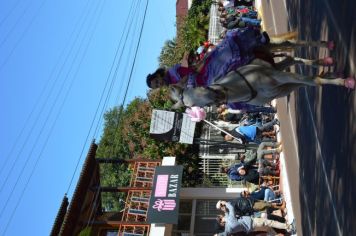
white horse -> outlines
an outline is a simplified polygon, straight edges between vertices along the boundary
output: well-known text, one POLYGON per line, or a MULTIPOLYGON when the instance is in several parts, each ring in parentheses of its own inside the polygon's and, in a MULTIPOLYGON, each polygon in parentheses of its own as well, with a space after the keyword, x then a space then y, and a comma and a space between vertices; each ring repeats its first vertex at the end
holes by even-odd
MULTIPOLYGON (((252 63, 241 67, 234 71, 229 72, 226 76, 216 81, 208 87, 185 88, 175 85, 171 85, 171 98, 178 102, 172 107, 175 109, 184 106, 196 106, 203 107, 209 105, 233 102, 244 102, 255 105, 262 105, 267 103, 276 98, 282 97, 303 86, 315 86, 328 84, 338 86, 343 86, 347 88, 354 89, 355 85, 355 79, 350 77, 346 79, 338 78, 329 78, 327 79, 316 76, 305 76, 294 73, 284 72, 279 69, 278 70, 269 63, 260 59, 255 59, 252 63)), ((286 63, 287 66, 291 65, 286 63)))

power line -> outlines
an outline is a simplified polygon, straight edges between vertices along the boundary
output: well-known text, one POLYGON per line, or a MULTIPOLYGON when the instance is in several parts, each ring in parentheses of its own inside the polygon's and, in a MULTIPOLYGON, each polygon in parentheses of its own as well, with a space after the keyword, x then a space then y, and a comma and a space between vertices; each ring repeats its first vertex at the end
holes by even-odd
MULTIPOLYGON (((67 74, 55 99, 55 104, 51 107, 50 111, 47 115, 46 119, 41 128, 40 131, 35 140, 35 145, 33 145, 31 150, 30 153, 26 159, 25 163, 22 168, 10 193, 3 207, 0 212, 0 218, 1 218, 4 212, 4 210, 7 206, 10 199, 11 198, 18 183, 23 174, 26 167, 31 158, 37 144, 42 136, 42 134, 46 127, 50 117, 51 116, 57 102, 63 90, 67 80, 69 77, 70 73, 72 70, 74 63, 72 63, 70 68, 67 74)), ((85 35, 87 35, 89 31, 90 27, 89 26, 87 30, 85 33, 84 37, 83 37, 79 48, 75 56, 74 61, 76 60, 81 48, 84 43, 85 35)), ((95 9, 93 17, 94 17, 98 9, 100 1, 98 4, 95 9)), ((71 83, 69 88, 71 88, 71 84, 72 86, 74 79, 75 81, 75 76, 74 76, 71 83)), ((64 99, 65 100, 68 95, 68 91, 70 91, 70 89, 68 89, 64 99)), ((4 186, 3 184, 2 188, 2 190, 4 186)), ((60 110, 58 111, 61 111, 61 107, 60 110)), ((7 181, 3 182, 6 183, 7 181)))
MULTIPOLYGON (((115 54, 114 59, 111 66, 110 71, 107 77, 105 86, 101 94, 100 100, 97 106, 97 108, 94 116, 88 133, 84 143, 80 154, 78 159, 73 173, 68 187, 66 193, 68 194, 69 191, 80 163, 81 159, 83 155, 86 144, 89 138, 90 133, 94 123, 99 108, 104 94, 108 83, 111 76, 112 72, 120 47, 123 36, 123 34, 122 34, 115 54)), ((131 13, 133 6, 133 1, 125 24, 124 30, 124 32, 128 24, 129 17, 133 15, 131 13)), ((100 118, 99 120, 96 127, 93 137, 94 138, 96 133, 98 129, 98 125, 100 121, 100 118)), ((108 100, 109 93, 109 91, 104 103, 104 107, 108 100)), ((114 76, 111 80, 110 89, 111 87, 115 77, 114 76)), ((101 116, 103 112, 103 108, 100 114, 101 116)), ((127 38, 126 38, 124 46, 126 43, 127 38)), ((120 57, 121 59, 121 54, 120 57)), ((117 65, 116 68, 118 67, 117 65)))
MULTIPOLYGON (((125 40, 117 63, 113 77, 112 84, 111 82, 110 90, 105 100, 105 107, 104 105, 101 111, 99 121, 95 130, 94 136, 95 138, 98 131, 99 123, 100 125, 103 115, 104 111, 107 109, 107 105, 113 88, 113 82, 115 82, 118 76, 118 70, 121 64, 122 57, 125 49, 129 34, 130 34, 132 28, 133 22, 133 20, 131 20, 131 23, 129 28, 126 34, 125 40)), ((136 9, 135 10, 132 15, 132 19, 138 20, 137 19, 136 14, 138 14, 137 12, 137 8, 139 5, 141 0, 139 2, 138 0, 134 9, 136 9)), ((122 82, 120 85, 118 92, 120 93, 122 89, 124 83, 122 82)), ((125 75, 126 70, 127 66, 125 66, 125 72, 122 74, 125 75)), ((126 28, 125 26, 124 30, 124 32, 126 28)), ((121 38, 120 40, 120 45, 121 43, 121 38)), ((130 11, 131 13, 131 8, 130 11)))
MULTIPOLYGON (((69 43, 74 34, 78 31, 75 38, 70 50, 67 54, 63 63, 62 64, 60 71, 62 70, 64 66, 67 62, 69 58, 69 56, 72 52, 74 48, 75 43, 79 38, 81 30, 79 32, 78 29, 79 24, 83 17, 87 18, 88 14, 84 17, 84 14, 88 6, 90 1, 86 1, 86 5, 82 8, 84 9, 76 22, 75 26, 72 31, 66 45, 62 51, 56 64, 53 68, 50 73, 49 78, 46 82, 40 93, 40 95, 37 99, 29 115, 28 115, 20 132, 17 136, 9 152, 6 156, 5 163, 1 166, 0 173, 0 177, 9 160, 11 160, 11 156, 23 134, 27 126, 30 122, 31 118, 45 93, 51 81, 52 77, 54 77, 55 72, 57 67, 60 63, 59 59, 63 57, 67 49, 70 45, 69 43)), ((49 100, 49 98, 52 93, 57 82, 59 78, 59 72, 47 96, 44 101, 45 102, 40 109, 40 113, 38 114, 34 124, 31 129, 30 134, 32 134, 33 128, 36 126, 40 116, 43 112, 44 108, 49 100)), ((22 146, 20 153, 21 153, 24 146, 22 146)), ((26 141, 30 136, 30 135, 25 139, 26 141)), ((16 159, 19 157, 18 155, 16 159)), ((0 192, 1 194, 1 189, 0 192)))
MULTIPOLYGON (((127 30, 126 36, 123 47, 122 48, 121 53, 117 62, 114 74, 111 81, 110 87, 108 92, 101 112, 100 117, 101 118, 102 115, 104 110, 105 110, 108 103, 108 99, 110 96, 112 91, 113 85, 113 84, 116 80, 118 72, 118 69, 121 63, 122 55, 131 30, 131 26, 132 24, 131 23, 128 32, 127 30)), ((96 188, 95 196, 89 207, 90 211, 89 219, 87 224, 86 226, 87 228, 90 224, 92 217, 95 217, 96 211, 98 206, 95 204, 97 204, 97 200, 100 194, 101 193, 99 187, 97 190, 96 188)), ((128 20, 131 15, 131 21, 132 23, 132 19, 137 19, 136 14, 136 9, 133 14, 131 14, 132 9, 133 5, 133 1, 127 18, 125 24, 124 31, 124 33, 127 26, 128 20)), ((110 71, 109 76, 111 75, 114 63, 115 63, 117 54, 121 44, 122 39, 124 34, 122 34, 119 45, 117 49, 113 63, 110 71)), ((71 180, 70 185, 72 184, 73 178, 79 164, 81 158, 81 156, 79 160, 78 160, 76 168, 71 180)), ((100 119, 99 119, 94 135, 94 137, 96 133, 100 122, 100 119)), ((135 10, 139 4, 141 2, 137 2, 135 10)), ((68 192, 69 190, 69 186, 67 191, 68 192)))
MULTIPOLYGON (((126 59, 126 63, 124 67, 124 69, 125 67, 122 78, 123 77, 125 78, 128 77, 128 69, 129 69, 132 62, 131 61, 130 62, 131 58, 127 60, 126 59)), ((118 92, 116 98, 118 102, 120 100, 120 98, 124 84, 124 82, 120 84, 120 88, 118 92)), ((128 55, 132 55, 133 54, 132 52, 134 49, 134 44, 136 43, 132 40, 128 50, 128 55)), ((135 26, 135 30, 137 26, 138 28, 139 20, 137 16, 136 19, 135 23, 133 23, 135 26)), ((134 38, 136 37, 136 34, 133 33, 131 36, 134 38)), ((140 0, 140 4, 141 2, 141 0, 140 0)))
MULTIPOLYGON (((90 11, 88 8, 89 11, 86 14, 80 26, 74 41, 67 55, 58 72, 55 80, 50 89, 50 92, 48 93, 44 103, 43 104, 40 109, 40 111, 36 117, 34 122, 28 134, 25 139, 25 141, 22 145, 19 152, 14 161, 3 183, 0 188, 0 194, 4 188, 20 157, 32 134, 38 122, 45 107, 50 100, 50 97, 60 77, 61 72, 64 71, 64 68, 68 60, 74 49, 76 43, 79 38, 80 35, 88 18, 90 11)), ((55 99, 50 109, 50 113, 47 116, 47 118, 45 124, 46 124, 56 104, 65 84, 68 77, 68 73, 67 75, 62 83, 59 94, 58 92, 55 99)), ((79 49, 76 53, 77 56, 79 52, 79 49)), ((71 69, 72 67, 74 63, 71 63, 71 69)), ((10 160, 10 157, 6 159, 10 160)))
MULTIPOLYGON (((124 97, 122 103, 122 109, 119 111, 122 111, 124 105, 126 100, 127 94, 130 84, 132 78, 133 70, 135 65, 137 54, 141 41, 142 34, 145 22, 146 16, 149 0, 147 0, 146 3, 143 19, 143 22, 141 26, 138 42, 135 52, 135 54, 133 62, 130 73, 128 81, 125 92, 124 97)), ((119 119, 120 119, 118 123, 119 124, 122 117, 121 117, 119 113, 119 119)), ((114 140, 116 140, 116 136, 115 135, 114 140)), ((117 125, 117 129, 119 126, 120 125, 117 125)))
MULTIPOLYGON (((25 185, 16 204, 6 225, 5 229, 3 233, 5 235, 9 226, 18 207, 22 199, 30 181, 34 173, 41 158, 49 140, 54 129, 58 119, 61 113, 62 108, 63 108, 72 86, 74 83, 74 79, 73 79, 69 89, 68 89, 64 99, 61 105, 56 117, 46 138, 44 145, 43 145, 40 153, 36 160, 34 167, 32 169, 30 176, 29 176, 25 185)), ((75 78, 84 59, 88 48, 97 26, 97 24, 102 13, 103 8, 106 0, 102 0, 102 4, 96 19, 94 23, 94 26, 88 41, 85 48, 84 52, 77 68, 74 78, 75 78)), ((96 9, 95 13, 98 9, 99 3, 96 8, 96 9)), ((90 27, 89 26, 86 35, 88 31, 89 32, 90 27)))
POLYGON ((18 5, 21 1, 22 0, 20 0, 16 1, 16 2, 10 10, 6 15, 0 22, 0 28, 3 24, 12 13, 17 7, 18 5))
MULTIPOLYGON (((47 0, 43 0, 40 5, 40 6, 35 14, 34 14, 29 22, 29 23, 16 42, 14 46, 12 48, 10 52, 11 53, 7 55, 6 58, 0 66, 0 71, 2 70, 9 60, 9 59, 12 55, 17 47, 24 37, 28 31, 39 14, 38 14, 39 12, 43 7, 46 1, 47 0)), ((8 37, 6 37, 4 41, 1 44, 0 42, 0 47, 4 44, 8 37)), ((15 27, 14 25, 14 27, 13 30, 15 27)))
POLYGON ((19 18, 17 18, 17 19, 14 25, 13 25, 0 43, 0 47, 2 47, 5 43, 14 30, 18 27, 17 26, 25 15, 26 15, 27 12, 30 7, 31 3, 31 1, 28 1, 28 3, 22 12, 19 18))
MULTIPOLYGON (((131 68, 130 75, 128 80, 124 97, 121 108, 119 112, 119 120, 118 120, 116 129, 116 131, 118 127, 121 120, 121 114, 123 110, 123 106, 125 102, 127 94, 127 93, 130 83, 132 77, 133 69, 135 65, 137 54, 140 44, 144 25, 146 17, 147 10, 148 6, 149 0, 147 0, 146 3, 144 14, 143 18, 139 35, 139 37, 135 50, 135 54, 133 62, 131 68)), ((92 215, 92 211, 90 214, 89 223, 87 226, 90 226, 90 220, 92 215)), ((96 195, 100 193, 99 187, 96 191, 97 191, 96 195)), ((95 216, 97 208, 98 207, 95 207, 95 212, 94 216, 95 216)), ((116 134, 114 137, 114 141, 116 138, 116 134)), ((113 151, 114 147, 112 150, 113 151)), ((94 212, 94 209, 92 209, 93 210, 94 212)))

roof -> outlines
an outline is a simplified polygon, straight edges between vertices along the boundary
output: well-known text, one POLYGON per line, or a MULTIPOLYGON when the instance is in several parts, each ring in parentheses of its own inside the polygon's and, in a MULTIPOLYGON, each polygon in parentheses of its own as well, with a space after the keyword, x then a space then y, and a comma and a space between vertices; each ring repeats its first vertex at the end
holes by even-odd
MULTIPOLYGON (((89 214, 83 214, 83 209, 87 212, 91 212, 92 203, 93 199, 94 191, 88 191, 92 185, 99 185, 100 180, 99 177, 99 170, 98 165, 95 159, 96 154, 97 146, 93 140, 90 147, 86 158, 83 164, 82 170, 71 200, 68 209, 66 210, 68 203, 68 199, 66 200, 67 204, 65 204, 65 199, 63 200, 54 224, 52 228, 51 235, 76 235, 77 231, 81 229, 77 228, 77 227, 80 220, 83 221, 83 217, 87 219, 89 214), (61 217, 65 214, 64 218, 61 217)), ((100 193, 98 198, 96 198, 97 202, 100 202, 100 193)), ((100 207, 100 204, 96 204, 96 207, 100 207)))
POLYGON ((51 231, 50 236, 55 236, 59 234, 63 221, 67 211, 68 204, 69 204, 67 196, 65 195, 63 198, 61 205, 59 209, 54 223, 51 231))

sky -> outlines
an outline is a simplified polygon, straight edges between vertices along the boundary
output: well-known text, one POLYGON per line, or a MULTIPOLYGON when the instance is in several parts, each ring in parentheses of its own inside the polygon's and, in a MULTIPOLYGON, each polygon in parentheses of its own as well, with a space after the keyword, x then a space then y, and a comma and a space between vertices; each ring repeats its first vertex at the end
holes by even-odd
POLYGON ((48 0, 0 0, 0 107, 1 111, 0 134, 0 235, 20 235, 24 233, 37 236, 49 234, 62 199, 66 192, 71 197, 90 143, 93 137, 99 142, 102 126, 101 111, 122 104, 128 79, 132 71, 131 81, 127 93, 126 104, 137 96, 145 97, 147 90, 145 79, 147 74, 153 72, 158 66, 158 57, 165 41, 175 36, 175 0, 149 0, 141 41, 133 69, 132 66, 143 20, 146 4, 146 0, 75 0, 52 1, 48 0), (80 157, 79 167, 70 186, 70 182, 80 157), (107 105, 103 105, 107 94, 109 94, 107 105))

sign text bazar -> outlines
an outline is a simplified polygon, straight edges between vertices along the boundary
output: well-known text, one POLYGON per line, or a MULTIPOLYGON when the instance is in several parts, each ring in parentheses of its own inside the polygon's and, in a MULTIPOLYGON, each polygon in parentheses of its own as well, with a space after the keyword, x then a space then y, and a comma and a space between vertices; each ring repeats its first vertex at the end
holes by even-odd
POLYGON ((181 182, 183 167, 181 166, 161 166, 156 168, 154 183, 153 189, 150 201, 150 205, 148 213, 148 221, 151 223, 167 223, 176 224, 178 220, 179 198, 179 193, 181 182))

